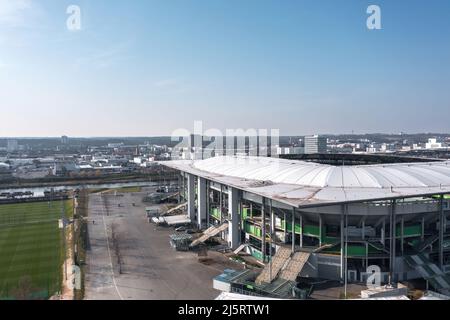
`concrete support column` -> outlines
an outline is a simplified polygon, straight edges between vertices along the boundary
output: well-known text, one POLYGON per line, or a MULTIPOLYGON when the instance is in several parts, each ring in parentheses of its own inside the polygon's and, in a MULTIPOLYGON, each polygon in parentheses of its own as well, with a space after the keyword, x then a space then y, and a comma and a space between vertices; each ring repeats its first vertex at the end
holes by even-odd
POLYGON ((272 201, 270 198, 269 203, 269 222, 270 226, 269 231, 270 229, 270 234, 269 253, 270 273, 269 278, 271 282, 273 278, 272 271, 272 247, 274 242, 273 241, 274 230, 273 221, 273 212, 272 201))
POLYGON ((401 220, 401 252, 403 256, 404 250, 404 218, 402 215, 401 220))
POLYGON ((439 264, 441 269, 443 268, 444 264, 444 249, 443 251, 444 246, 443 245, 444 241, 445 225, 444 204, 444 195, 440 195, 439 202, 439 264))
POLYGON ((219 203, 219 207, 220 223, 224 222, 223 221, 223 187, 224 186, 220 185, 219 203))
POLYGON ((366 254, 365 265, 366 271, 369 265, 369 249, 368 242, 366 242, 365 244, 366 250, 366 254))
POLYGON ((273 211, 272 202, 272 200, 268 200, 270 201, 270 224, 271 234, 272 236, 275 232, 275 215, 273 211))
POLYGON ((180 192, 182 196, 182 200, 185 201, 186 201, 186 183, 185 174, 184 172, 180 173, 182 174, 182 184, 180 190, 180 192))
MULTIPOLYGON (((303 216, 301 212, 300 215, 300 248, 303 248, 303 237, 304 229, 303 216)), ((295 225, 293 225, 294 233, 295 231, 295 225)))
POLYGON ((228 240, 232 249, 236 249, 240 245, 239 228, 240 217, 239 210, 239 201, 240 203, 239 194, 239 190, 230 187, 228 195, 228 213, 231 218, 228 222, 228 236, 229 236, 228 240))
POLYGON ((319 247, 323 246, 322 245, 322 236, 323 238, 322 230, 323 226, 322 215, 319 214, 319 247))
POLYGON ((187 200, 188 204, 187 205, 187 209, 188 215, 192 223, 193 222, 195 221, 196 212, 195 214, 195 176, 191 174, 187 174, 187 200))
POLYGON ((345 256, 344 263, 344 273, 345 271, 344 278, 345 278, 344 285, 344 295, 346 300, 347 298, 347 294, 348 274, 348 226, 349 228, 348 219, 348 206, 346 203, 345 208, 345 245, 344 258, 345 256))
POLYGON ((207 217, 207 190, 206 179, 204 178, 198 177, 198 184, 197 188, 198 196, 198 207, 197 222, 199 227, 201 228, 203 227, 207 217))
POLYGON ((394 277, 395 275, 395 259, 396 255, 395 251, 396 247, 396 200, 394 199, 395 200, 391 200, 390 209, 390 278, 391 282, 395 281, 394 277))
POLYGON ((265 223, 266 219, 266 199, 264 198, 262 198, 261 214, 261 218, 262 224, 261 223, 262 229, 262 243, 261 247, 263 262, 267 261, 266 260, 266 227, 265 223))
POLYGON ((422 227, 421 234, 422 232, 421 237, 421 241, 424 241, 425 225, 425 217, 422 217, 422 220, 421 225, 422 227))
MULTIPOLYGON (((292 236, 292 253, 296 252, 295 251, 295 232, 294 228, 295 222, 295 208, 293 208, 291 215, 292 213, 292 226, 291 230, 292 236)), ((285 229, 287 229, 287 222, 285 222, 285 229)))
POLYGON ((209 228, 210 222, 210 217, 211 209, 210 202, 211 204, 210 197, 210 193, 211 191, 210 186, 210 182, 208 181, 206 181, 206 218, 206 222, 207 228, 209 228))
POLYGON ((397 202, 394 198, 393 203, 393 248, 393 273, 395 281, 397 281, 396 272, 396 266, 395 262, 396 262, 397 236, 397 218, 396 214, 397 210, 397 202))
POLYGON ((181 173, 178 177, 178 203, 180 204, 182 200, 182 190, 183 190, 182 186, 183 182, 182 175, 181 173))
POLYGON ((238 231, 239 244, 241 244, 245 242, 245 238, 242 237, 243 234, 242 231, 243 226, 242 222, 243 206, 243 202, 241 198, 239 200, 238 209, 239 217, 238 226, 239 233, 238 231))
POLYGON ((340 227, 340 239, 341 243, 340 258, 340 276, 342 281, 344 281, 344 244, 345 240, 344 235, 344 221, 345 209, 345 205, 342 205, 341 208, 340 227))
POLYGON ((365 240, 365 221, 363 218, 362 225, 362 239, 365 240))

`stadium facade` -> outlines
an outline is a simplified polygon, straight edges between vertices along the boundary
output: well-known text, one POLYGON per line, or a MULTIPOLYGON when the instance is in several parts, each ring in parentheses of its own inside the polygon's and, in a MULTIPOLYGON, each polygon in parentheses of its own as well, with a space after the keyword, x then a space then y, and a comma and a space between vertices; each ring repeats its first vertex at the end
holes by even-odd
POLYGON ((227 229, 220 234, 233 250, 245 250, 260 261, 271 265, 268 282, 285 273, 289 279, 289 259, 293 261, 300 253, 305 261, 297 263, 293 281, 297 276, 352 281, 365 281, 370 274, 369 266, 379 266, 381 273, 381 281, 385 283, 420 278, 425 278, 435 289, 448 293, 450 282, 446 274, 450 265, 450 239, 447 229, 447 216, 449 211, 450 177, 450 161, 349 166, 336 166, 276 158, 237 156, 222 156, 204 160, 160 162, 166 166, 179 170, 190 219, 202 229, 213 229, 227 224, 227 229))

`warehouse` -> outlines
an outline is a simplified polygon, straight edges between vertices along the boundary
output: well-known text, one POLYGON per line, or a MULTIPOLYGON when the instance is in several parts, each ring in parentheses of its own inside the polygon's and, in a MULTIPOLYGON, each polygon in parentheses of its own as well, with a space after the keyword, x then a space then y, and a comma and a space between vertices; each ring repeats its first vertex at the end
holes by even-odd
POLYGON ((382 282, 387 283, 419 278, 424 278, 437 290, 448 293, 450 281, 445 272, 450 270, 450 238, 447 231, 447 217, 449 209, 450 179, 450 161, 348 166, 336 166, 276 158, 235 156, 225 156, 202 160, 160 162, 164 165, 180 171, 184 197, 187 201, 188 215, 200 228, 209 230, 227 225, 221 235, 235 251, 244 250, 270 267, 261 273, 256 282, 271 282, 278 278, 293 282, 298 276, 362 282, 369 276, 368 267, 376 265, 380 268, 382 282))

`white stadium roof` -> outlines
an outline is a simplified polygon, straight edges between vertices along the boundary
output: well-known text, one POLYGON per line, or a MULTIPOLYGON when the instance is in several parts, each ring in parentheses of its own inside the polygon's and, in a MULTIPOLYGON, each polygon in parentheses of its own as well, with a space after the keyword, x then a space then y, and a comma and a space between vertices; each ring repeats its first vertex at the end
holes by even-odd
POLYGON ((324 204, 387 199, 437 194, 450 193, 450 161, 423 163, 412 163, 348 166, 334 166, 294 160, 263 157, 224 156, 201 160, 192 161, 190 160, 161 162, 163 165, 228 185, 291 205, 300 207, 324 204))

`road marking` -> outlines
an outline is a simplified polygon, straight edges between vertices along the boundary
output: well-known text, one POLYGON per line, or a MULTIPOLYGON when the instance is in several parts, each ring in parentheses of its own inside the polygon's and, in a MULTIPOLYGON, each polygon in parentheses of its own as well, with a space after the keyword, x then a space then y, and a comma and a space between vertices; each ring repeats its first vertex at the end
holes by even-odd
POLYGON ((112 260, 111 251, 110 253, 109 239, 107 231, 106 223, 105 222, 104 215, 105 207, 106 203, 103 203, 103 196, 101 193, 102 207, 102 219, 105 233, 107 245, 108 252, 110 263, 111 272, 112 276, 113 283, 116 291, 120 299, 120 300, 124 300, 117 286, 117 284, 115 278, 112 260))

